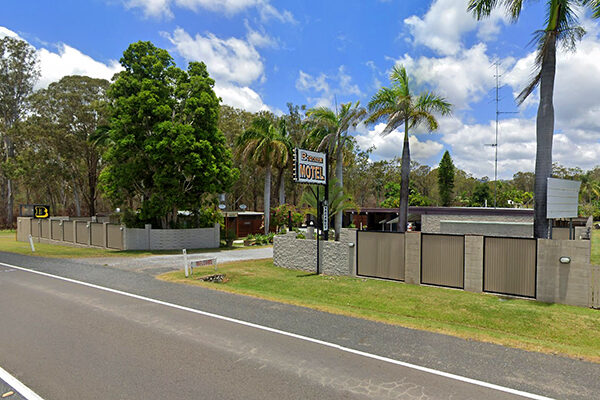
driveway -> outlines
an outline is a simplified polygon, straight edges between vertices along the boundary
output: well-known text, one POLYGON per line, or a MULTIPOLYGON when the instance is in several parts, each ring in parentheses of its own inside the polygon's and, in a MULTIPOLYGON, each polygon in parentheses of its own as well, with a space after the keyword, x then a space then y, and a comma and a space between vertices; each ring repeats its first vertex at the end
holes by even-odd
MULTIPOLYGON (((77 263, 97 265, 131 271, 151 274, 155 275, 170 271, 183 269, 183 255, 162 255, 142 257, 113 257, 85 258, 73 259, 77 263)), ((203 259, 216 258, 218 264, 227 262, 258 259, 267 259, 273 257, 273 247, 264 247, 262 248, 218 251, 194 254, 188 254, 188 261, 194 261, 203 259)))

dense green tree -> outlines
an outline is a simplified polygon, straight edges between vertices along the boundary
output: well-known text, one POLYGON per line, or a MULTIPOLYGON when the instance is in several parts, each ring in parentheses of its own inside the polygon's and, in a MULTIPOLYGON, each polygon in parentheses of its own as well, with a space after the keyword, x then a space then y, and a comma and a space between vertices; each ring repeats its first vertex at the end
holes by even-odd
MULTIPOLYGON (((586 32, 579 24, 576 12, 576 7, 591 10, 594 18, 600 17, 600 0, 548 0, 546 4, 545 27, 535 33, 535 40, 538 46, 536 61, 537 70, 532 80, 516 98, 520 105, 533 91, 539 84, 540 88, 540 99, 538 108, 536 128, 536 139, 537 145, 535 169, 535 203, 534 236, 538 238, 547 238, 549 230, 547 215, 547 179, 552 173, 552 150, 554 127, 554 117, 553 96, 556 67, 556 51, 557 43, 568 49, 574 49, 577 43, 586 32)), ((509 16, 515 21, 519 18, 525 0, 469 0, 468 9, 479 19, 489 16, 495 7, 502 6, 507 10, 509 16)))
POLYGON ((35 49, 24 41, 7 36, 0 39, 0 135, 3 144, 4 162, 2 169, 2 176, 5 182, 6 216, 6 225, 13 226, 14 192, 14 177, 11 172, 14 171, 13 161, 15 156, 14 137, 15 124, 24 117, 27 97, 32 93, 34 84, 39 76, 39 72, 35 49))
POLYGON ((439 164, 438 173, 438 183, 441 205, 446 207, 451 205, 454 185, 455 168, 449 153, 448 151, 445 151, 441 160, 439 164))
POLYGON ((367 123, 374 123, 385 119, 386 125, 381 135, 386 135, 400 127, 404 126, 404 138, 402 156, 402 190, 400 202, 398 231, 403 233, 406 229, 408 214, 410 165, 409 130, 422 123, 431 131, 437 129, 438 123, 434 113, 445 115, 451 113, 451 105, 443 98, 431 92, 424 92, 415 96, 410 88, 408 75, 404 67, 395 66, 389 76, 393 86, 381 88, 373 97, 368 106, 370 113, 367 123))
MULTIPOLYGON (((343 179, 344 153, 349 143, 349 130, 353 129, 362 121, 366 114, 366 110, 358 103, 347 103, 340 106, 339 112, 335 112, 327 107, 321 107, 309 109, 307 113, 307 126, 312 133, 312 137, 321 139, 316 148, 321 151, 325 150, 330 154, 334 152, 336 185, 343 190, 343 179)), ((335 239, 338 240, 342 225, 342 213, 336 214, 334 226, 335 232, 335 239)))
POLYGON ((492 197, 491 192, 488 181, 480 181, 474 189, 473 193, 470 200, 470 206, 477 207, 482 207, 486 206, 492 202, 492 197))
MULTIPOLYGON (((401 184, 394 182, 389 182, 385 187, 386 191, 385 196, 385 200, 381 203, 381 207, 388 208, 395 208, 399 207, 401 199, 401 191, 402 193, 401 184)), ((409 206, 430 206, 432 202, 430 199, 418 192, 413 182, 411 184, 409 196, 409 206)))
POLYGON ((213 194, 225 192, 230 188, 238 173, 232 166, 231 153, 227 146, 225 137, 218 129, 219 100, 213 91, 214 81, 210 78, 204 63, 190 62, 186 71, 177 68, 168 52, 149 43, 140 41, 129 46, 120 60, 124 70, 116 75, 108 93, 110 99, 112 116, 109 134, 111 145, 105 155, 107 166, 101 174, 105 194, 115 203, 122 204, 136 197, 140 203, 140 219, 150 221, 165 228, 177 226, 178 210, 199 210, 213 194))
POLYGON ((85 203, 88 215, 95 215, 98 192, 98 178, 101 168, 101 154, 104 149, 101 141, 96 140, 98 130, 108 123, 106 92, 109 86, 109 81, 82 76, 66 76, 59 81, 50 84, 48 88, 37 92, 30 98, 31 114, 28 120, 29 128, 37 132, 35 141, 49 147, 53 150, 66 184, 71 187, 77 216, 81 216, 81 202, 85 203))
POLYGON ((282 120, 276 127, 270 119, 263 116, 257 118, 252 122, 251 127, 238 137, 236 144, 240 156, 245 160, 253 160, 256 164, 265 169, 264 200, 264 224, 265 234, 269 233, 270 217, 271 179, 272 173, 272 169, 288 163, 291 147, 291 143, 285 131, 285 124, 282 120))

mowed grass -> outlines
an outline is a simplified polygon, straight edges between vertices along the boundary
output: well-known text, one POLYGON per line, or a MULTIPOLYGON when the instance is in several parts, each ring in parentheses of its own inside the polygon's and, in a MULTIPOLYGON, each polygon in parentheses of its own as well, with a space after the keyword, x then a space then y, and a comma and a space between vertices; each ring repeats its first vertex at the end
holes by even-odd
MULTIPOLYGON (((97 248, 75 247, 52 244, 47 244, 34 242, 35 252, 32 253, 29 242, 20 242, 16 241, 16 231, 12 230, 0 230, 0 251, 44 257, 59 258, 79 258, 102 257, 142 257, 154 255, 181 254, 181 250, 163 250, 141 251, 134 250, 130 251, 122 251, 97 248)), ((188 249, 186 253, 191 254, 229 250, 244 249, 244 247, 236 247, 216 249, 188 249)), ((254 246, 250 248, 268 247, 266 246, 254 246)))
POLYGON ((592 239, 591 250, 591 263, 596 265, 600 265, 600 230, 592 229, 592 234, 591 241, 592 239))
POLYGON ((527 350, 559 354, 600 363, 600 311, 584 308, 516 299, 503 298, 488 294, 479 294, 449 289, 410 285, 397 282, 347 277, 318 276, 305 272, 275 267, 271 260, 255 260, 218 265, 218 273, 226 273, 226 283, 211 283, 200 281, 199 277, 215 273, 211 267, 196 269, 192 278, 185 278, 182 270, 159 275, 161 280, 194 285, 308 307, 328 312, 363 318, 413 328, 448 334, 464 338, 500 344, 527 350))

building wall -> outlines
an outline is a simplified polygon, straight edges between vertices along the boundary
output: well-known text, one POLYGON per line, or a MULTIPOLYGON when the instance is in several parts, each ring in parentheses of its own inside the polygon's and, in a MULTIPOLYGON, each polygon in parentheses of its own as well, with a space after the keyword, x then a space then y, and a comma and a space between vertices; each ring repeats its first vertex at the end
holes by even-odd
POLYGON ((533 237, 533 219, 529 216, 468 215, 457 215, 447 214, 443 215, 423 214, 421 217, 421 231, 425 233, 471 234, 494 236, 533 237))

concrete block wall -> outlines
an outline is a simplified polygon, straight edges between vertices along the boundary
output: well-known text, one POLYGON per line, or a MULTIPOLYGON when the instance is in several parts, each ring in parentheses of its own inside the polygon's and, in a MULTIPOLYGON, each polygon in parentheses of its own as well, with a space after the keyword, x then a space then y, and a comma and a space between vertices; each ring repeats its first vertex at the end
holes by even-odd
MULTIPOLYGON (((315 272, 316 270, 316 240, 306 239, 296 239, 296 232, 290 232, 284 235, 276 235, 274 239, 273 252, 273 260, 275 265, 280 267, 315 272)), ((321 273, 328 275, 354 275, 355 246, 353 242, 325 242, 321 241, 319 245, 321 249, 321 273)), ((351 234, 347 234, 347 238, 351 238, 351 234)))
POLYGON ((550 303, 558 303, 582 306, 590 306, 590 294, 594 284, 592 280, 592 267, 590 263, 591 241, 553 240, 539 239, 537 253, 537 300, 550 303), (570 263, 564 264, 560 262, 560 257, 570 257, 570 263))
POLYGON ((465 249, 464 260, 465 264, 464 279, 464 290, 474 292, 483 292, 483 286, 484 238, 483 236, 465 235, 465 249))
POLYGON ((406 232, 404 238, 405 236, 405 282, 407 283, 420 285, 421 281, 421 232, 406 232))

